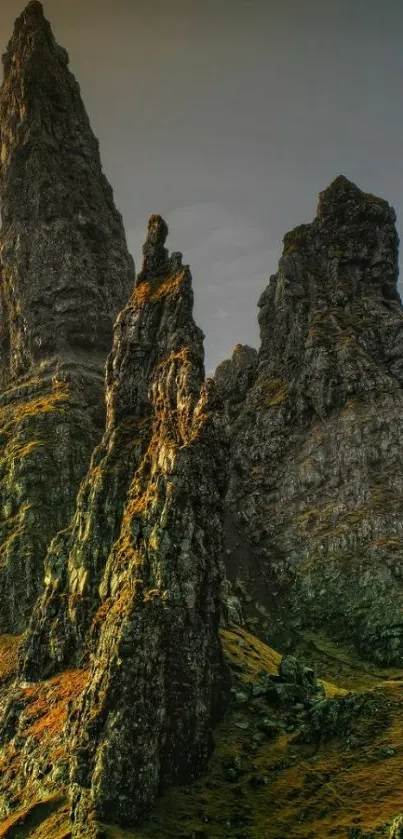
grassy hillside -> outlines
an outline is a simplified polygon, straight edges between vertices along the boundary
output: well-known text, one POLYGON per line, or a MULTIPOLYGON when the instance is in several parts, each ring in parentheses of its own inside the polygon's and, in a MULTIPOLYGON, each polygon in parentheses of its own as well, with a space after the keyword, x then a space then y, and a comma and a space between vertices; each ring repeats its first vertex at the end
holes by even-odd
MULTIPOLYGON (((319 742, 300 742, 299 731, 307 725, 310 711, 299 702, 277 708, 258 692, 266 673, 276 675, 281 656, 239 626, 222 631, 222 639, 233 674, 233 685, 229 708, 215 734, 216 746, 206 774, 192 785, 169 790, 159 801, 151 819, 140 828, 126 831, 112 826, 100 826, 100 836, 109 839, 281 839, 376 839, 389 836, 391 822, 403 807, 403 671, 377 671, 319 636, 307 636, 305 653, 312 652, 318 670, 325 678, 323 685, 334 706, 348 693, 363 694, 362 711, 331 737, 325 728, 319 742)), ((85 672, 75 671, 34 686, 24 686, 27 700, 26 715, 26 733, 37 739, 38 749, 48 743, 48 755, 63 764, 59 739, 66 715, 66 702, 79 693, 85 682, 85 672)), ((62 787, 54 786, 52 794, 39 796, 40 778, 20 792, 22 808, 0 824, 0 839, 65 839, 69 838, 68 811, 62 787)), ((0 673, 4 685, 10 678, 15 659, 12 639, 3 637, 0 649, 0 673)), ((14 754, 15 772, 19 771, 18 755, 14 754)))

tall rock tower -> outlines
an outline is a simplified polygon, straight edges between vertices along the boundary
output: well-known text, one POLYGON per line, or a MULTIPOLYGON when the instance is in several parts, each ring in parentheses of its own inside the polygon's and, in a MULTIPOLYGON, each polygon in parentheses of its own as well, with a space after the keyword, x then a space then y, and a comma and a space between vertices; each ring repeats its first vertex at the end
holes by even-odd
POLYGON ((111 346, 114 317, 127 299, 134 277, 134 266, 127 249, 122 219, 114 205, 111 188, 102 172, 97 141, 93 134, 80 95, 79 87, 69 70, 67 52, 57 45, 40 3, 32 0, 17 21, 4 58, 4 79, 0 94, 0 197, 1 207, 0 258, 0 595, 2 603, 0 631, 19 632, 25 627, 31 606, 42 585, 44 553, 51 538, 69 520, 79 484, 103 426, 103 366, 111 346))
POLYGON ((261 621, 266 610, 266 635, 272 638, 274 626, 300 631, 321 628, 338 638, 352 642, 364 655, 381 663, 403 664, 403 310, 397 290, 398 248, 394 211, 387 202, 363 191, 341 175, 320 195, 316 220, 287 233, 278 269, 259 301, 261 338, 258 365, 245 399, 236 406, 227 389, 236 364, 220 368, 217 380, 231 416, 231 474, 227 508, 228 570, 234 579, 243 577, 261 621))
POLYGON ((203 336, 192 317, 193 297, 189 267, 182 266, 180 253, 169 255, 164 245, 168 227, 159 216, 151 216, 144 252, 144 265, 131 300, 116 321, 114 342, 107 368, 107 420, 105 433, 93 456, 86 479, 82 483, 72 524, 53 541, 46 560, 46 588, 35 608, 25 644, 25 676, 39 679, 63 668, 85 664, 90 666, 89 683, 71 718, 69 740, 73 758, 71 782, 74 836, 89 836, 92 819, 131 825, 144 818, 158 792, 170 783, 187 782, 200 774, 212 747, 212 728, 220 706, 224 672, 218 633, 223 549, 223 502, 226 484, 225 447, 213 383, 204 383, 203 336))

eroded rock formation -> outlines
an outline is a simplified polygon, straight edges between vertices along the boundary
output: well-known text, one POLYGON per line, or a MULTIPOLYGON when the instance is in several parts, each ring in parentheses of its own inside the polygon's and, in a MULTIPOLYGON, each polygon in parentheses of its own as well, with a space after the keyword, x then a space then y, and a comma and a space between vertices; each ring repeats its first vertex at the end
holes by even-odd
POLYGON ((234 349, 231 359, 223 361, 217 368, 215 372, 214 378, 217 390, 225 408, 230 423, 236 418, 248 392, 254 383, 257 375, 258 359, 257 350, 246 345, 237 344, 234 349))
POLYGON ((213 383, 204 383, 203 337, 192 316, 193 298, 189 268, 182 266, 180 253, 170 257, 164 247, 167 228, 160 216, 152 216, 144 252, 144 265, 131 300, 116 322, 113 349, 108 361, 106 386, 107 421, 105 434, 91 461, 89 473, 80 490, 76 513, 71 526, 53 542, 46 561, 46 590, 35 610, 26 647, 25 671, 28 677, 46 675, 53 669, 90 660, 91 672, 88 686, 69 720, 74 759, 72 778, 73 821, 78 836, 93 815, 106 822, 133 823, 145 816, 154 797, 168 783, 191 780, 200 772, 212 747, 212 725, 218 711, 223 671, 218 633, 222 574, 222 510, 225 487, 225 449, 213 383))
POLYGON ((300 226, 286 236, 278 271, 259 300, 261 339, 257 377, 232 423, 231 477, 228 498, 228 567, 233 578, 243 578, 254 597, 249 612, 257 605, 260 622, 263 604, 269 635, 277 617, 279 626, 290 628, 321 627, 353 643, 367 656, 381 662, 403 664, 403 577, 403 424, 403 312, 397 289, 397 238, 394 212, 386 201, 362 192, 344 177, 339 177, 320 195, 317 218, 310 224, 300 226))
POLYGON ((77 490, 104 424, 103 365, 111 345, 113 320, 127 299, 134 280, 134 266, 127 249, 122 220, 113 203, 112 190, 102 172, 97 141, 92 133, 77 83, 69 70, 67 52, 57 45, 39 2, 32 1, 16 22, 13 35, 3 58, 4 79, 0 94, 0 199, 1 203, 0 264, 0 490, 0 596, 1 600, 0 631, 19 632, 24 628, 35 598, 43 587, 43 560, 50 538, 67 523, 73 511, 77 490))

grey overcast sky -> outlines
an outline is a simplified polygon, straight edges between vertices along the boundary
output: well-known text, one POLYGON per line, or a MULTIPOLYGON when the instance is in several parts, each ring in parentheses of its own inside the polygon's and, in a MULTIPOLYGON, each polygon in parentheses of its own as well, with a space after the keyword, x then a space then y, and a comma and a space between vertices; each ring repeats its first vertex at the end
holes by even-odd
MULTIPOLYGON (((44 0, 44 9, 58 40, 70 53, 70 67, 78 79, 93 127, 100 141, 104 169, 114 189, 116 202, 124 217, 129 245, 139 268, 148 215, 162 213, 170 227, 169 248, 182 251, 192 268, 196 303, 194 315, 206 334, 206 366, 208 371, 230 354, 236 342, 257 345, 256 302, 276 266, 285 231, 314 217, 318 192, 342 172, 363 189, 385 197, 396 209, 400 234, 403 217, 402 151, 403 147, 403 111, 401 91, 403 72, 403 0, 143 0, 44 0)), ((13 21, 26 4, 20 0, 0 0, 0 33, 4 48, 11 34, 13 21)))

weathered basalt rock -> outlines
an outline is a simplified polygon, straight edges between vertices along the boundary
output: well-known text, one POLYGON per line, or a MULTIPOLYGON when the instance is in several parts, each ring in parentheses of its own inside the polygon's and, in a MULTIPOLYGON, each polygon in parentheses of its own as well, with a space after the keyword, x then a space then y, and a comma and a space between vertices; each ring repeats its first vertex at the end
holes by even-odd
POLYGON ((105 434, 91 461, 89 473, 80 490, 76 513, 71 526, 53 542, 46 561, 46 591, 35 609, 26 646, 25 673, 32 678, 90 657, 92 676, 80 702, 71 715, 70 728, 74 762, 72 774, 72 812, 76 835, 94 818, 133 824, 144 816, 157 793, 168 783, 188 781, 200 772, 212 747, 212 725, 221 701, 222 660, 218 633, 222 576, 222 507, 226 482, 225 449, 213 383, 204 382, 202 333, 192 319, 191 274, 176 254, 170 259, 164 248, 167 227, 159 216, 150 219, 143 266, 131 300, 116 321, 113 349, 107 364, 107 421, 105 434))
POLYGON ((4 79, 0 94, 0 199, 1 203, 0 268, 0 520, 0 631, 19 633, 26 625, 33 603, 43 587, 43 560, 49 540, 67 523, 74 510, 76 493, 104 424, 103 366, 112 342, 112 324, 117 313, 126 300, 134 280, 134 266, 127 249, 121 216, 114 207, 112 191, 101 170, 98 147, 80 96, 78 84, 68 69, 68 53, 57 45, 39 2, 31 2, 16 22, 14 32, 3 59, 4 79))
POLYGON ((246 345, 237 344, 234 349, 231 359, 223 361, 217 368, 215 372, 214 378, 217 390, 226 410, 230 422, 236 418, 249 390, 254 383, 257 375, 258 359, 258 353, 255 349, 246 345))
POLYGON ((386 201, 362 192, 344 177, 339 177, 320 195, 317 218, 286 235, 278 271, 259 300, 261 339, 257 377, 232 422, 232 448, 228 514, 229 571, 236 580, 243 562, 255 585, 254 598, 264 604, 269 632, 281 602, 280 624, 297 629, 321 626, 338 637, 354 642, 363 654, 380 662, 403 664, 403 582, 402 571, 403 549, 403 312, 397 289, 397 238, 394 212, 386 201))
POLYGON ((31 2, 16 22, 14 32, 3 60, 4 79, 0 95, 0 124, 1 158, 0 164, 1 234, 1 335, 3 380, 24 373, 35 361, 63 352, 89 351, 105 355, 111 348, 113 319, 128 296, 133 279, 133 265, 127 251, 122 219, 115 207, 111 188, 102 172, 97 141, 92 132, 76 80, 69 71, 67 52, 57 45, 39 2, 31 2))
POLYGON ((366 692, 368 693, 349 694, 343 697, 330 699, 324 698, 313 705, 308 719, 303 726, 297 738, 298 742, 309 743, 325 743, 335 737, 342 737, 347 739, 354 734, 358 721, 363 717, 372 718, 377 729, 386 728, 391 718, 380 703, 376 693, 366 692))

